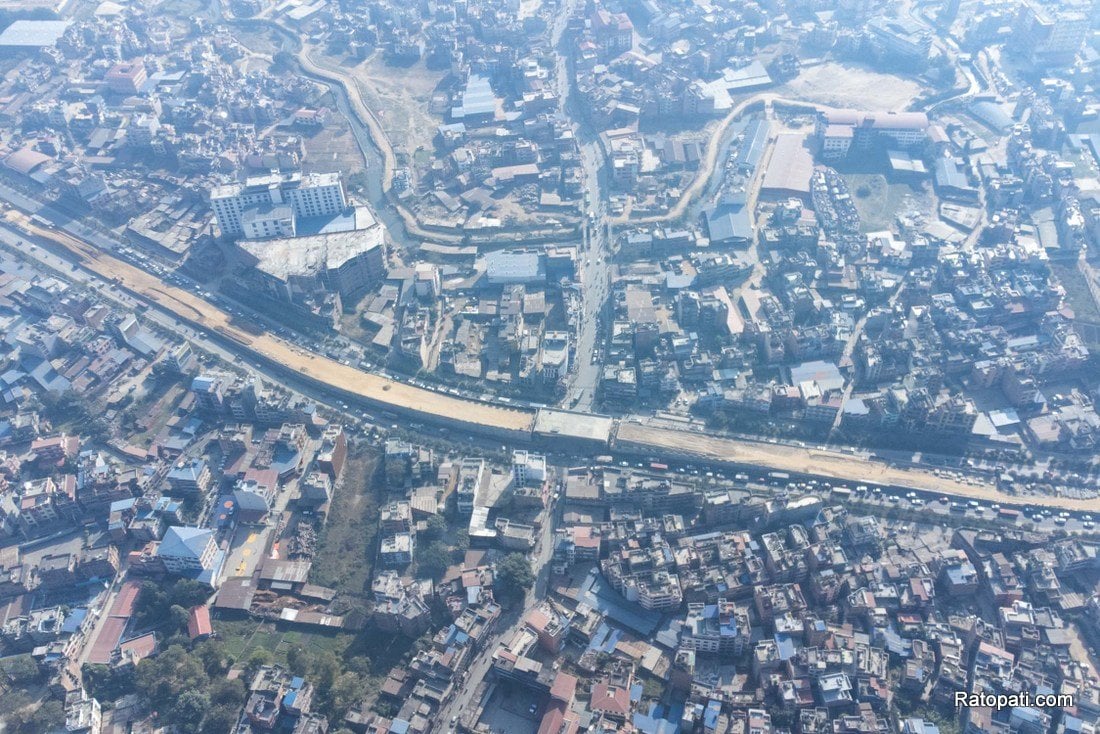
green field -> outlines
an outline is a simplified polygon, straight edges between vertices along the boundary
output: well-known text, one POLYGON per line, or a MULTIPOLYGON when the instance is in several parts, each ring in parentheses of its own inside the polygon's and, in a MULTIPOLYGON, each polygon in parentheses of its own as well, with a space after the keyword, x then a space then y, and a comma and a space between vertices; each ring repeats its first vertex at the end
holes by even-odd
POLYGON ((1066 302, 1073 310, 1077 319, 1100 324, 1100 310, 1092 297, 1084 276, 1073 263, 1050 263, 1051 271, 1066 290, 1066 302))
POLYGON ((277 623, 249 619, 245 620, 218 620, 215 626, 228 654, 236 661, 247 661, 254 651, 260 649, 267 650, 272 656, 272 662, 283 665, 287 664, 287 653, 293 647, 301 647, 316 653, 327 651, 341 657, 354 640, 354 636, 346 632, 316 633, 287 629, 279 630, 277 623))
POLYGON ((926 191, 915 189, 907 183, 889 183, 884 175, 876 173, 844 173, 843 176, 847 183, 862 222, 861 230, 865 232, 876 231, 891 228, 896 215, 910 210, 927 211, 930 207, 930 200, 926 191))
POLYGON ((380 461, 377 452, 364 446, 349 447, 349 456, 342 481, 335 490, 326 525, 321 532, 318 546, 310 573, 310 582, 336 589, 340 596, 365 597, 369 592, 368 585, 373 565, 380 510, 378 497, 380 461))

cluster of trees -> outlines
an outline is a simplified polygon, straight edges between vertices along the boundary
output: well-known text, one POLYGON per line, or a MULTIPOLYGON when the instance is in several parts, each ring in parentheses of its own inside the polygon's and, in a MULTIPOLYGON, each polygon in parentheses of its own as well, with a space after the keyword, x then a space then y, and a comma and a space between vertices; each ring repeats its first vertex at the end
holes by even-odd
POLYGON ((445 539, 448 534, 448 527, 444 518, 436 514, 427 520, 427 527, 418 537, 418 544, 416 552, 417 575, 426 578, 438 579, 453 562, 460 559, 469 547, 469 536, 465 528, 451 534, 449 546, 445 539))
POLYGON ((5 658, 0 662, 0 671, 5 679, 19 687, 13 690, 0 692, 0 729, 15 734, 31 734, 50 730, 64 723, 64 714, 62 704, 57 700, 34 700, 24 689, 42 682, 43 678, 37 665, 30 655, 18 655, 5 658))
POLYGON ((222 734, 233 729, 246 698, 245 682, 240 678, 228 680, 226 674, 233 661, 226 654, 222 643, 207 639, 190 650, 179 644, 173 644, 157 656, 143 660, 139 663, 133 676, 134 687, 161 719, 178 724, 186 722, 183 728, 203 734, 222 734))
POLYGON ((535 578, 530 562, 526 555, 519 553, 511 553, 497 564, 494 582, 494 595, 503 602, 513 603, 523 599, 527 591, 534 584, 535 578))
POLYGON ((142 585, 135 607, 135 620, 139 628, 162 628, 170 635, 183 631, 186 627, 190 608, 203 603, 210 597, 210 588, 200 582, 188 579, 183 579, 166 588, 151 581, 145 581, 142 585))
POLYGON ((3 731, 15 734, 36 734, 53 730, 64 724, 64 711, 61 702, 52 698, 45 701, 34 701, 24 690, 12 690, 0 694, 0 727, 3 731))
POLYGON ((94 442, 102 442, 111 437, 110 426, 97 408, 81 395, 71 390, 58 394, 45 392, 37 398, 41 414, 55 426, 66 424, 78 427, 81 434, 94 442))

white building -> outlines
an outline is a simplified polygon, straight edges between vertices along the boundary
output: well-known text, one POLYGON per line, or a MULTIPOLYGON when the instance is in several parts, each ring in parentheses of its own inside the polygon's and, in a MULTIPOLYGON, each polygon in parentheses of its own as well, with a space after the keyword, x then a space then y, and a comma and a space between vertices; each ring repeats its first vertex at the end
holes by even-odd
POLYGON ((247 178, 244 183, 235 183, 215 187, 210 193, 211 205, 223 234, 231 236, 286 236, 287 216, 293 219, 335 215, 348 208, 339 173, 313 173, 303 176, 302 172, 282 173, 273 171, 269 174, 247 178), (282 229, 274 234, 263 235, 264 230, 282 229))
POLYGON ((459 466, 456 490, 456 500, 458 513, 469 515, 473 510, 477 499, 487 485, 489 476, 484 459, 478 458, 464 458, 459 466))
POLYGON ((1032 2, 1026 2, 1021 5, 1015 26, 1014 42, 1025 51, 1033 65, 1046 64, 1065 65, 1072 64, 1078 52, 1086 40, 1089 29, 1089 16, 1079 10, 1048 7, 1032 2))
POLYGON ((540 486, 547 480, 547 464, 545 456, 531 453, 525 450, 514 450, 513 455, 513 475, 516 487, 540 486))
POLYGON ((101 706, 97 699, 88 696, 85 690, 71 692, 67 698, 65 713, 65 731, 74 734, 98 734, 102 731, 101 712, 101 706))
POLYGON ((187 575, 208 570, 213 566, 217 550, 213 531, 205 528, 173 526, 168 529, 158 548, 157 554, 168 573, 176 575, 187 575))
POLYGON ((547 382, 553 382, 566 376, 569 369, 569 336, 567 331, 547 331, 544 335, 540 348, 541 377, 547 382))
POLYGON ((827 160, 843 158, 852 150, 867 150, 878 144, 887 143, 889 147, 906 149, 921 145, 926 141, 929 122, 927 115, 919 112, 884 112, 866 113, 853 110, 829 110, 819 112, 815 128, 815 133, 819 143, 822 157, 827 160))

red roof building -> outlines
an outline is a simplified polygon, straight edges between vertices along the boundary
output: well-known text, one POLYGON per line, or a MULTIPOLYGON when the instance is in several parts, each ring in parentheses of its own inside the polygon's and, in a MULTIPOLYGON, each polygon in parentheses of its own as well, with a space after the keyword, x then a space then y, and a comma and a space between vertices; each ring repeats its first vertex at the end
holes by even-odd
POLYGON ((199 605, 191 608, 188 621, 188 633, 191 640, 207 638, 213 634, 209 611, 207 605, 199 605))

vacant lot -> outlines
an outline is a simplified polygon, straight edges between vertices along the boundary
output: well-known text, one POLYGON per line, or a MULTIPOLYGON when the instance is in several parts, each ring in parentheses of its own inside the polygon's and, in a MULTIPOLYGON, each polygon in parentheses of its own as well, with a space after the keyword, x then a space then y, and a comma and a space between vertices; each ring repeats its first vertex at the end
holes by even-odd
POLYGON ((277 623, 252 619, 240 620, 226 620, 218 619, 215 628, 225 644, 226 652, 235 660, 244 663, 254 651, 262 649, 270 652, 273 662, 283 665, 287 664, 287 652, 293 647, 299 646, 313 653, 328 651, 341 657, 354 639, 352 635, 340 632, 318 633, 287 629, 279 629, 277 623))
POLYGON ((804 68, 798 77, 779 88, 779 93, 792 98, 839 107, 850 107, 863 110, 901 111, 922 91, 922 86, 916 82, 891 74, 880 73, 859 65, 834 62, 827 62, 819 65, 804 68))
POLYGON ((423 60, 406 67, 388 65, 378 54, 354 66, 347 60, 342 61, 324 56, 324 62, 330 65, 342 64, 358 82, 364 101, 376 115, 396 152, 414 155, 418 148, 432 150, 432 140, 441 118, 431 113, 430 106, 433 95, 445 76, 446 71, 427 69, 423 60))
MULTIPOLYGON (((342 115, 332 115, 321 130, 301 137, 306 154, 302 165, 304 172, 328 172, 339 171, 344 173, 345 177, 358 171, 364 171, 364 159, 347 121, 342 115)), ((326 94, 323 103, 330 106, 334 104, 330 96, 326 94)))
POLYGON ((1094 323, 1100 323, 1100 311, 1093 299, 1084 276, 1074 263, 1051 262, 1050 267, 1052 272, 1066 289, 1066 302, 1072 308, 1077 319, 1094 323))
POLYGON ((862 173, 847 173, 843 176, 847 182, 855 204, 861 218, 863 232, 878 231, 891 228, 896 215, 913 211, 927 214, 931 211, 932 199, 928 192, 905 183, 890 183, 882 174, 862 173))
POLYGON ((374 558, 375 545, 379 524, 379 509, 377 496, 379 460, 377 452, 359 444, 353 449, 349 447, 350 454, 341 484, 336 488, 326 524, 320 535, 320 540, 310 573, 311 582, 336 589, 339 593, 360 597, 366 594, 374 558))

